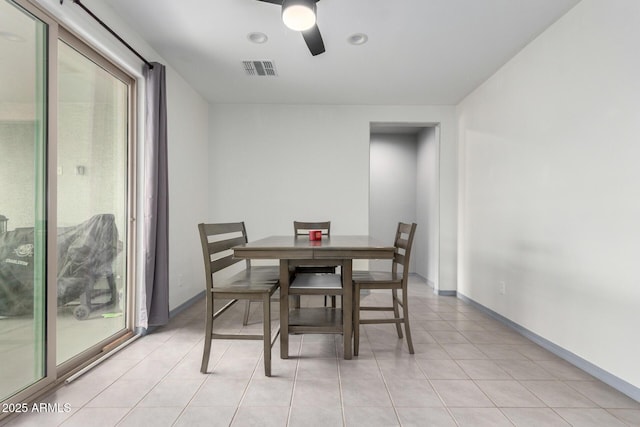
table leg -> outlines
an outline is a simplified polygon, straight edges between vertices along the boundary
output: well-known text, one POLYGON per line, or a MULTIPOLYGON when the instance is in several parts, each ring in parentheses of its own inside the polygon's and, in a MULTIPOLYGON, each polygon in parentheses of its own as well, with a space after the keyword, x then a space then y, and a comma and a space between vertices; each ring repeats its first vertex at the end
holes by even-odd
POLYGON ((352 331, 353 327, 352 310, 353 309, 352 302, 353 295, 352 274, 352 259, 348 259, 343 262, 342 268, 343 288, 343 308, 342 306, 343 314, 343 330, 344 352, 344 359, 352 359, 352 331))
POLYGON ((289 326, 289 260, 280 260, 280 355, 281 359, 288 359, 289 326))

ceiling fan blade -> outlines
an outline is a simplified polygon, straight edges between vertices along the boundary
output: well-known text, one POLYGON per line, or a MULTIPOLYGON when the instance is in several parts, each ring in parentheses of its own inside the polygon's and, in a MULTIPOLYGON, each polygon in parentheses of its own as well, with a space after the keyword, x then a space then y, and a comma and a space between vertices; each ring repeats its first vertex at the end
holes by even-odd
POLYGON ((303 37, 312 55, 315 56, 321 54, 325 52, 325 48, 321 34, 317 25, 315 25, 308 30, 302 32, 303 37))
POLYGON ((282 5, 283 1, 284 0, 256 0, 259 1, 269 3, 280 5, 282 5))

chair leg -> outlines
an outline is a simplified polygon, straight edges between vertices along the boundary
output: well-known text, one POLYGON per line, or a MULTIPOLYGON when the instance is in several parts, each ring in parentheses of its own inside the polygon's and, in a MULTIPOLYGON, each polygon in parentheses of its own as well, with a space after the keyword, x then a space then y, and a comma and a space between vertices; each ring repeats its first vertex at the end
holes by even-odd
MULTIPOLYGON (((398 302, 398 298, 397 291, 396 289, 392 289, 392 294, 393 310, 395 319, 399 319, 400 318, 398 302)), ((396 325, 397 333, 399 338, 403 338, 402 330, 399 322, 397 322, 396 325)))
POLYGON ((353 324, 354 346, 354 350, 353 355, 358 357, 359 351, 359 343, 360 321, 360 286, 356 283, 354 287, 353 302, 353 324))
POLYGON ((207 373, 209 359, 212 342, 213 315, 213 296, 209 294, 207 301, 205 334, 203 356, 201 366, 201 373, 207 373))
MULTIPOLYGON (((332 296, 329 296, 331 299, 331 308, 336 308, 336 296, 334 295, 330 295, 332 296)), ((328 296, 326 295, 324 297, 324 307, 328 307, 327 302, 327 300, 328 296)))
POLYGON ((250 300, 246 300, 245 311, 244 310, 243 326, 247 326, 250 312, 250 305, 251 301, 250 300))
POLYGON ((270 377, 271 375, 271 324, 270 301, 270 295, 266 292, 263 298, 263 328, 264 360, 264 364, 265 376, 270 377))
POLYGON ((414 354, 414 349, 411 336, 409 317, 408 306, 408 298, 406 290, 402 290, 403 306, 403 316, 405 328, 407 342, 410 354, 414 354))

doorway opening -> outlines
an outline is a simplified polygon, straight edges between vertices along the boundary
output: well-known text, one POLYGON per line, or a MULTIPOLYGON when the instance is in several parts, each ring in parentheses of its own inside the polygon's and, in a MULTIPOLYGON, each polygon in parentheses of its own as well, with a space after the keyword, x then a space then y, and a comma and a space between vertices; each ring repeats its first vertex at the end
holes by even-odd
MULTIPOLYGON (((398 222, 418 223, 409 271, 423 277, 436 293, 438 289, 439 265, 439 161, 440 132, 438 123, 389 123, 375 122, 370 124, 370 175, 369 198, 369 235, 384 242, 392 242, 398 222)), ((377 260, 371 262, 372 269, 390 270, 390 260, 377 260)))

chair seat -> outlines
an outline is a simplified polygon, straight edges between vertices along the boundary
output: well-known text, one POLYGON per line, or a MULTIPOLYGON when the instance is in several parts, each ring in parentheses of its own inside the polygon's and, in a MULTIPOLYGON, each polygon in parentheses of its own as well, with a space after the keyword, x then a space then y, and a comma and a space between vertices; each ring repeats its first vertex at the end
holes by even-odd
POLYGON ((396 273, 380 271, 354 271, 352 275, 352 281, 358 283, 362 284, 371 283, 400 283, 404 275, 396 273))
POLYGON ((279 271, 270 271, 269 269, 261 267, 252 267, 249 269, 244 269, 234 274, 230 277, 216 281, 222 285, 236 281, 258 282, 275 282, 279 280, 279 271))
POLYGON ((279 286, 278 279, 269 278, 268 274, 255 274, 256 272, 248 270, 243 270, 226 279, 213 284, 213 292, 259 293, 264 292, 273 293, 279 286))
POLYGON ((214 286, 211 292, 218 293, 273 293, 278 288, 279 284, 277 283, 262 283, 239 281, 237 281, 226 285, 214 286))
POLYGON ((342 290, 342 283, 341 276, 333 274, 297 274, 294 280, 290 286, 290 289, 303 289, 326 290, 342 290))

